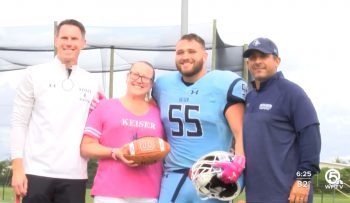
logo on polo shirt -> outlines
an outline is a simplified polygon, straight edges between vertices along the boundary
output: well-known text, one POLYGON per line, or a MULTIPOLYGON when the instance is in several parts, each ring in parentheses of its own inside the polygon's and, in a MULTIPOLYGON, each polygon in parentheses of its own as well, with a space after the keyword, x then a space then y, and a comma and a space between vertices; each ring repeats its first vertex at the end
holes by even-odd
POLYGON ((259 105, 259 110, 265 110, 269 111, 272 107, 272 104, 267 104, 263 103, 259 105))

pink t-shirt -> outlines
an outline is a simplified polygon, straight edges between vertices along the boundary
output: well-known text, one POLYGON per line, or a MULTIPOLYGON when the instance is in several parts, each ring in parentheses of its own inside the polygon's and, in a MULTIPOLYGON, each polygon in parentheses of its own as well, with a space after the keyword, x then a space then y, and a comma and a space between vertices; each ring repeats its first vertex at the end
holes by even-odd
MULTIPOLYGON (((157 107, 151 105, 149 111, 143 115, 139 116, 129 112, 118 99, 112 99, 108 100, 103 100, 89 116, 87 122, 83 135, 97 138, 100 144, 110 147, 120 147, 138 138, 145 136, 155 136, 163 138, 164 134, 159 111, 157 107)), ((162 173, 162 162, 158 162, 154 164, 135 167, 130 167, 119 161, 109 158, 98 160, 98 167, 91 192, 91 195, 105 196, 110 197, 131 197, 158 198, 160 189, 160 185, 162 173)))

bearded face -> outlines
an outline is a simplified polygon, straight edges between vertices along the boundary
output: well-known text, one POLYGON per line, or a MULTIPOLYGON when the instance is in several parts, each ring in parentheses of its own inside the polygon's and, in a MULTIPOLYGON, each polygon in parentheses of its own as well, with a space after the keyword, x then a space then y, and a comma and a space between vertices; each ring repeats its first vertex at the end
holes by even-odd
POLYGON ((202 45, 194 40, 181 40, 177 43, 176 48, 176 54, 175 61, 177 69, 184 77, 196 77, 204 68, 204 64, 207 58, 207 53, 202 45))
POLYGON ((186 59, 182 60, 176 61, 176 65, 177 69, 183 76, 188 77, 192 77, 196 75, 202 70, 204 62, 203 63, 203 59, 200 59, 197 61, 193 59, 186 59))

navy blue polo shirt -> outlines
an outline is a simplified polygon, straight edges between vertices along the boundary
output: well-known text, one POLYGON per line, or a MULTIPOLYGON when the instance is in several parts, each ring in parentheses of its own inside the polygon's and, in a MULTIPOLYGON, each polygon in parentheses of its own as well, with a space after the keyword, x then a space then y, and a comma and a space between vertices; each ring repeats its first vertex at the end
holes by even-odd
MULTIPOLYGON (((274 76, 262 83, 258 92, 255 88, 249 92, 246 98, 246 108, 244 120, 244 145, 246 157, 246 167, 245 172, 246 190, 247 202, 276 202, 280 203, 287 202, 291 187, 295 180, 295 176, 297 171, 300 166, 300 146, 298 143, 298 133, 308 126, 319 123, 315 109, 310 100, 302 88, 288 80, 284 78, 282 72, 277 72, 274 76)), ((311 142, 309 147, 314 147, 311 142)))

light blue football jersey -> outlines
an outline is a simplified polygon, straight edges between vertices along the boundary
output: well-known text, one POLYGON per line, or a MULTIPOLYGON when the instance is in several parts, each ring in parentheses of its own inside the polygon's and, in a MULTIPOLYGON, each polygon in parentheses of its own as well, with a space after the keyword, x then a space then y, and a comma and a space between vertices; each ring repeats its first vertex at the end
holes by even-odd
POLYGON ((165 171, 171 171, 183 168, 189 168, 202 156, 213 151, 228 151, 232 144, 233 136, 224 114, 227 107, 231 103, 245 100, 247 89, 246 83, 236 74, 230 71, 221 71, 215 70, 208 73, 190 86, 186 86, 182 80, 180 72, 175 72, 161 76, 156 81, 153 87, 152 96, 157 102, 161 112, 161 117, 171 149, 165 160, 165 171))

